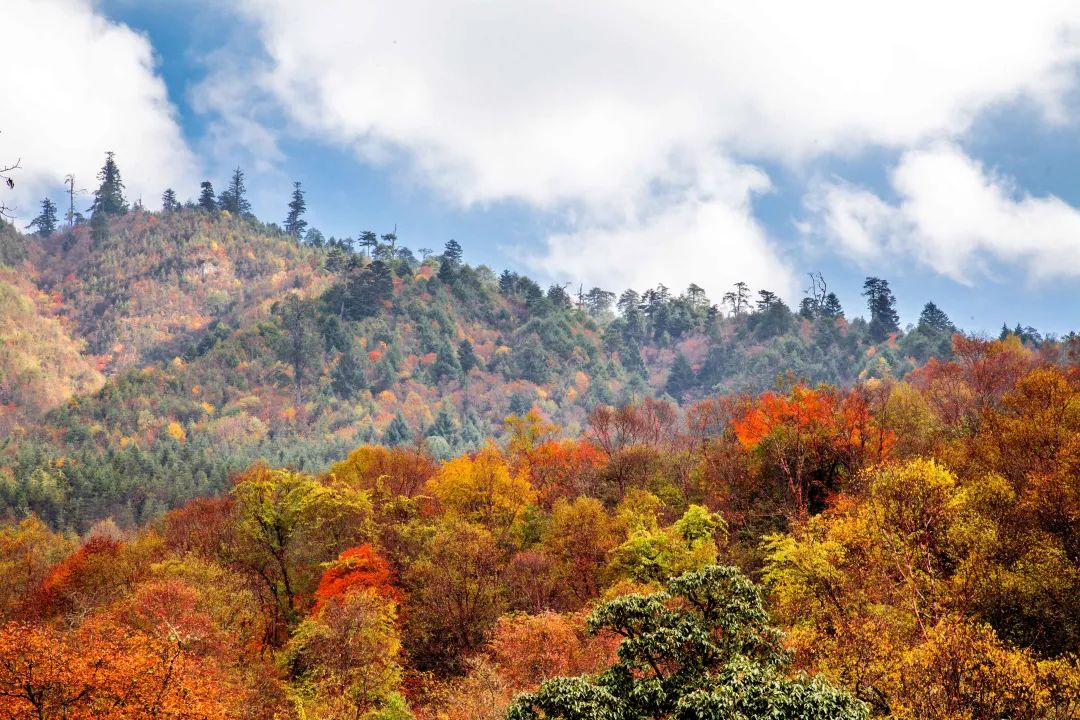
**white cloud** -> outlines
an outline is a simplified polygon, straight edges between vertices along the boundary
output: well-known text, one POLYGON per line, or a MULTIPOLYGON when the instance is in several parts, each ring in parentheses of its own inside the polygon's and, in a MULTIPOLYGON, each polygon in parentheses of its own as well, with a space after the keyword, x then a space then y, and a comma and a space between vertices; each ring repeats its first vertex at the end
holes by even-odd
POLYGON ((679 292, 694 282, 712 291, 715 299, 739 280, 747 282, 755 289, 770 289, 790 298, 794 289, 793 276, 757 222, 752 219, 751 195, 769 189, 768 177, 750 166, 736 165, 717 157, 707 166, 711 175, 686 184, 661 198, 641 197, 635 210, 615 222, 580 222, 575 230, 550 236, 541 251, 524 255, 524 262, 552 277, 579 281, 620 290, 626 287, 642 289, 662 283, 679 292))
POLYGON ((106 20, 89 0, 4 0, 3 9, 5 62, 7 69, 0 98, 0 162, 22 158, 22 168, 13 174, 17 184, 13 200, 21 220, 32 218, 42 195, 60 195, 65 174, 75 173, 78 186, 92 190, 107 149, 115 152, 130 199, 141 198, 153 208, 164 187, 171 184, 182 194, 193 191, 195 161, 185 145, 164 85, 155 72, 153 51, 148 40, 125 26, 106 20))
POLYGON ((1056 197, 1035 197, 1018 191, 1010 179, 994 174, 953 145, 942 144, 905 153, 891 175, 891 185, 898 198, 893 205, 864 189, 833 181, 817 187, 808 204, 814 215, 811 232, 825 236, 847 252, 865 261, 912 257, 923 266, 965 284, 993 270, 995 263, 1026 270, 1032 279, 1080 278, 1080 211, 1056 197))
POLYGON ((571 237, 551 238, 552 253, 536 263, 552 273, 596 271, 582 263, 618 238, 641 237, 644 244, 715 242, 731 256, 774 273, 784 268, 765 242, 745 199, 753 184, 722 198, 700 185, 718 154, 743 159, 772 159, 795 165, 823 154, 856 152, 870 144, 904 148, 963 134, 980 111, 992 105, 1023 100, 1038 106, 1049 121, 1060 121, 1078 57, 1079 5, 1071 0, 869 3, 862 0, 718 3, 695 0, 613 0, 603 3, 574 0, 523 0, 511 3, 434 0, 297 3, 290 0, 235 0, 254 24, 270 64, 253 82, 276 99, 295 124, 314 136, 351 147, 368 162, 404 156, 416 180, 465 205, 511 199, 549 210, 573 209, 579 221, 571 237), (725 224, 704 210, 723 205, 725 224), (687 231, 675 240, 656 233, 687 231), (744 232, 712 233, 738 225, 744 232))

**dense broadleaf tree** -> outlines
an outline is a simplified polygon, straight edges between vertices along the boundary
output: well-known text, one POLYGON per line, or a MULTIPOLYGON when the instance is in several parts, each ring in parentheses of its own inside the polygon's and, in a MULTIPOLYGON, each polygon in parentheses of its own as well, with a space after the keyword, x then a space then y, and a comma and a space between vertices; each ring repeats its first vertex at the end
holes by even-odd
POLYGON ((812 717, 836 720, 860 720, 869 716, 866 706, 822 679, 784 673, 787 656, 781 646, 779 632, 768 625, 768 616, 756 588, 736 568, 712 566, 671 579, 665 592, 628 595, 600 604, 589 617, 590 632, 611 632, 621 639, 617 663, 598 675, 548 680, 537 691, 519 696, 507 713, 508 720, 561 719, 568 720, 642 720, 665 717, 681 720, 738 720, 761 717, 795 720, 812 717))

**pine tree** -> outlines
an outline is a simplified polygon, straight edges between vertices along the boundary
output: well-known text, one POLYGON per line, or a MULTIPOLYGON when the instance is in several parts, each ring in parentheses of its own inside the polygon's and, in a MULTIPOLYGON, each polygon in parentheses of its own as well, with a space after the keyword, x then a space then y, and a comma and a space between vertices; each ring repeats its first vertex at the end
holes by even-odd
POLYGON ((467 338, 462 340, 458 346, 458 358, 463 374, 467 375, 474 368, 480 366, 480 360, 476 355, 473 346, 467 338))
POLYGON ((461 371, 461 366, 458 358, 452 347, 449 343, 443 342, 437 350, 436 358, 431 367, 430 374, 434 382, 438 382, 448 377, 456 377, 461 371))
POLYGON ((200 195, 198 201, 198 207, 209 212, 215 212, 218 208, 217 202, 211 181, 203 181, 200 186, 200 195))
POLYGON ((181 206, 173 189, 167 188, 162 195, 162 211, 166 213, 173 212, 180 209, 181 206))
POLYGON ((932 302, 927 302, 921 312, 917 328, 924 333, 952 333, 956 331, 956 328, 946 313, 939 308, 932 302))
POLYGON ((233 172, 228 188, 220 195, 219 202, 221 209, 229 212, 234 215, 242 216, 250 213, 251 207, 246 197, 246 187, 244 181, 244 174, 239 165, 233 172))
POLYGON ((830 318, 844 318, 844 312, 838 298, 835 293, 829 292, 822 303, 820 310, 820 316, 830 318))
POLYGON ((57 224, 57 206, 48 198, 43 198, 41 205, 41 213, 25 227, 28 229, 35 228, 37 233, 44 237, 49 237, 56 230, 57 224))
POLYGON ((463 255, 461 246, 456 240, 452 239, 445 244, 438 273, 439 279, 445 283, 451 283, 456 279, 463 255))
POLYGON ((314 227, 309 227, 304 235, 304 241, 308 246, 321 248, 326 245, 325 237, 321 231, 314 227))
POLYGON ((128 206, 123 194, 124 187, 119 169, 116 163, 114 153, 110 150, 106 155, 106 160, 104 165, 97 176, 101 184, 94 194, 95 198, 91 207, 92 214, 120 215, 128 211, 128 206))
POLYGON ((887 281, 876 277, 867 277, 864 283, 863 296, 867 298, 867 303, 871 316, 868 332, 871 339, 875 342, 883 342, 890 334, 899 331, 899 317, 895 309, 896 300, 890 289, 887 281))
POLYGON ((389 267, 381 261, 377 260, 358 272, 352 273, 345 289, 345 300, 344 313, 348 319, 357 320, 376 315, 383 307, 386 300, 392 298, 393 282, 389 267))
POLYGON ((283 300, 276 303, 272 309, 274 316, 278 319, 282 333, 278 340, 276 349, 279 358, 291 367, 293 372, 293 381, 297 410, 301 406, 303 398, 302 389, 307 378, 317 376, 322 363, 322 343, 319 331, 315 321, 316 315, 314 305, 295 294, 291 294, 283 300))
POLYGON ((445 404, 439 411, 433 423, 427 430, 425 435, 429 437, 438 436, 444 438, 449 442, 453 440, 457 432, 456 428, 451 415, 445 404))
POLYGON ((671 367, 665 387, 665 391, 674 398, 681 399, 682 395, 696 384, 696 380, 693 369, 685 356, 681 352, 676 357, 671 367))
POLYGON ((284 223, 284 228, 285 232, 298 240, 302 237, 308 224, 303 218, 306 208, 303 192, 300 181, 295 181, 293 187, 293 191, 291 200, 288 206, 289 211, 284 223))
POLYGON ((361 356, 355 352, 351 343, 340 356, 331 376, 331 386, 335 394, 340 398, 347 400, 352 398, 358 392, 368 387, 367 380, 364 371, 364 364, 361 356))
POLYGON ((397 446, 405 444, 409 442, 411 438, 411 433, 407 424, 401 414, 398 412, 383 434, 383 444, 390 446, 397 446))

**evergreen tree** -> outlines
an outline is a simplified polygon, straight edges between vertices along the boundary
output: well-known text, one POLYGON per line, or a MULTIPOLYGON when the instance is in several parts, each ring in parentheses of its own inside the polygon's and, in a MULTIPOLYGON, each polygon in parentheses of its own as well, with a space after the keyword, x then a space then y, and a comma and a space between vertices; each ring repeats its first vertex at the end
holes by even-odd
POLYGON ((175 191, 168 187, 162 194, 162 211, 166 213, 173 212, 180 209, 181 205, 177 198, 175 191))
POLYGON ((370 230, 366 230, 361 232, 356 244, 360 247, 362 252, 366 252, 373 255, 375 249, 378 245, 378 237, 376 233, 370 230))
POLYGON ((123 194, 124 186, 113 152, 109 151, 106 155, 106 162, 98 174, 100 185, 94 194, 95 198, 91 206, 92 214, 120 215, 128 211, 128 206, 123 194))
POLYGON ((203 181, 200 185, 200 195, 198 201, 198 207, 209 212, 215 212, 218 208, 217 202, 211 181, 203 181))
POLYGON ((450 441, 454 440, 457 431, 450 412, 445 404, 439 411, 433 423, 427 430, 425 434, 427 437, 438 436, 450 441))
POLYGON ((35 228, 37 233, 44 237, 49 237, 56 230, 57 224, 57 207, 53 201, 48 198, 43 198, 41 205, 41 213, 27 225, 27 229, 35 228))
POLYGON ((432 364, 430 371, 431 378, 436 383, 448 377, 455 377, 459 375, 461 371, 461 366, 458 358, 453 348, 449 343, 443 342, 438 348, 435 361, 432 364))
POLYGON ((411 433, 407 424, 403 417, 399 411, 383 433, 383 444, 389 446, 399 446, 408 443, 411 439, 411 433))
POLYGON ((353 272, 350 276, 345 289, 345 301, 344 312, 348 319, 355 320, 373 316, 383 309, 385 301, 392 297, 393 281, 389 267, 381 261, 376 260, 358 272, 353 272))
POLYGON ((293 189, 292 197, 288 206, 289 211, 284 223, 284 231, 299 241, 303 236, 305 229, 308 225, 307 221, 302 218, 306 210, 306 205, 303 192, 300 181, 295 181, 293 189))
POLYGON ((279 323, 282 333, 278 340, 276 349, 279 358, 292 368, 297 410, 303 403, 302 389, 305 382, 311 377, 317 376, 322 360, 322 342, 315 321, 315 309, 311 302, 305 300, 295 294, 290 294, 287 298, 275 304, 272 310, 279 323))
POLYGON ((829 292, 822 303, 820 310, 820 316, 828 318, 844 318, 844 312, 838 298, 834 292, 829 292))
POLYGON ((458 358, 463 374, 467 375, 474 368, 479 366, 480 362, 470 341, 466 338, 459 343, 458 350, 458 358))
POLYGON ((456 240, 452 239, 445 244, 438 273, 439 279, 445 283, 451 283, 456 279, 461 263, 463 254, 461 246, 456 240))
POLYGON ((304 241, 308 246, 320 248, 325 246, 326 242, 323 233, 314 227, 309 227, 304 236, 304 241))
POLYGON ((109 224, 108 215, 104 212, 96 212, 91 215, 90 228, 91 242, 94 247, 99 247, 107 240, 109 233, 109 224))
POLYGON ((239 166, 234 169, 228 188, 221 195, 219 199, 220 208, 234 215, 242 216, 250 213, 251 207, 246 197, 246 187, 244 181, 244 174, 239 166))
POLYGON ((668 394, 677 399, 681 399, 682 395, 696 384, 696 380, 693 369, 685 356, 681 353, 677 354, 671 367, 665 386, 665 390, 668 394))
POLYGON ((867 277, 864 283, 862 295, 867 298, 867 303, 871 316, 869 327, 869 336, 875 342, 883 342, 890 334, 899 331, 899 317, 895 309, 895 299, 886 280, 875 277, 867 277))
POLYGON ((927 302, 924 307, 920 315, 917 328, 924 333, 946 333, 950 334, 956 331, 956 328, 946 313, 939 308, 932 302, 927 302))
POLYGON ((359 391, 367 388, 367 380, 364 371, 362 356, 354 351, 351 342, 341 354, 331 376, 331 386, 337 397, 347 400, 352 398, 359 391))

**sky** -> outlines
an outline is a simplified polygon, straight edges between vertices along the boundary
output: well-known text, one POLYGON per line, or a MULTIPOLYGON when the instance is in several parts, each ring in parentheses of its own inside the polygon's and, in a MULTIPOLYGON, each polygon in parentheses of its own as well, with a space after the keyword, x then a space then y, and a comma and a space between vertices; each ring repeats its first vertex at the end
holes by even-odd
POLYGON ((542 282, 610 289, 703 286, 715 301, 737 281, 776 292, 796 306, 812 272, 821 272, 850 315, 863 314, 862 281, 870 274, 891 282, 903 323, 914 323, 924 302, 932 299, 965 329, 995 335, 1003 322, 1061 335, 1080 326, 1080 3, 1063 0, 872 3, 837 0, 707 3, 696 0, 516 0, 510 4, 482 0, 214 0, 5 0, 6 78, 0 97, 0 161, 21 161, 4 201, 25 225, 45 195, 67 207, 62 178, 73 172, 77 189, 92 190, 106 150, 114 151, 130 196, 155 209, 166 186, 191 199, 204 178, 222 189, 233 167, 243 167, 255 213, 264 221, 282 221, 294 180, 304 184, 310 222, 329 237, 393 230, 413 250, 459 240, 469 261, 526 273, 542 282))

